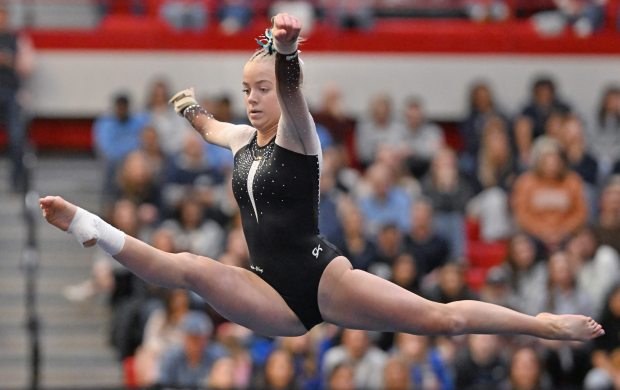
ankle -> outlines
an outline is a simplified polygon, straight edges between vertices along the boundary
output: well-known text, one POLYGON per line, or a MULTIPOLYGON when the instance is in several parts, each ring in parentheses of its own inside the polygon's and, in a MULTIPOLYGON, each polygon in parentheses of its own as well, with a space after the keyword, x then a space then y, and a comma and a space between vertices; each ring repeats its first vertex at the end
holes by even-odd
POLYGON ((113 256, 117 255, 123 248, 125 241, 125 234, 104 221, 99 217, 79 207, 76 212, 67 231, 74 236, 83 247, 91 246, 97 243, 104 251, 113 256))

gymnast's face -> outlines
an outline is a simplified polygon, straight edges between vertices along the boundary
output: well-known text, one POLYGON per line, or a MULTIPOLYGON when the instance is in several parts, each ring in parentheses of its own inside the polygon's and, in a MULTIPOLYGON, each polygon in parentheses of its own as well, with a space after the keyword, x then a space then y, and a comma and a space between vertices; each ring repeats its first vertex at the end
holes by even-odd
POLYGON ((274 60, 269 57, 264 58, 259 58, 249 61, 244 67, 242 84, 247 115, 252 125, 260 131, 266 131, 276 127, 278 123, 281 113, 276 91, 275 66, 274 60))

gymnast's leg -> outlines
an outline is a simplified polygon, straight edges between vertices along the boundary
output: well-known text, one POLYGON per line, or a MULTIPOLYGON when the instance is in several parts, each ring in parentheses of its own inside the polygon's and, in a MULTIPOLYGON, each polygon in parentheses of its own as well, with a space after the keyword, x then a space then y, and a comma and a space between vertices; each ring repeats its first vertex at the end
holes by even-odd
MULTIPOLYGON (((222 315, 232 321, 249 328, 260 334, 272 336, 294 336, 303 334, 307 331, 301 322, 276 291, 268 284, 250 271, 237 267, 228 266, 208 258, 187 253, 173 254, 161 251, 116 230, 112 234, 121 234, 124 239, 120 245, 105 243, 106 239, 100 236, 99 243, 104 250, 114 254, 114 258, 137 275, 148 282, 165 287, 191 289, 199 294, 222 315), (107 246, 115 247, 119 248, 110 250, 107 246)), ((57 196, 49 196, 39 200, 44 216, 49 223, 64 231, 76 229, 72 223, 78 210, 76 206, 57 196)), ((103 229, 113 229, 108 225, 104 227, 105 222, 91 223, 92 214, 81 210, 80 215, 86 221, 81 231, 88 231, 98 225, 99 235, 110 235, 110 233, 102 233, 103 229)), ((85 246, 94 246, 96 239, 84 241, 85 246)), ((79 233, 73 233, 79 237, 79 233)))
POLYGON ((546 313, 533 317, 499 306, 478 301, 458 301, 446 304, 429 301, 375 275, 359 270, 353 270, 349 261, 343 257, 338 257, 331 262, 324 272, 319 285, 318 302, 324 320, 344 327, 382 331, 404 332, 418 334, 441 334, 452 335, 468 333, 505 334, 525 334, 550 339, 588 340, 604 334, 601 326, 589 317, 578 315, 555 315, 546 313))

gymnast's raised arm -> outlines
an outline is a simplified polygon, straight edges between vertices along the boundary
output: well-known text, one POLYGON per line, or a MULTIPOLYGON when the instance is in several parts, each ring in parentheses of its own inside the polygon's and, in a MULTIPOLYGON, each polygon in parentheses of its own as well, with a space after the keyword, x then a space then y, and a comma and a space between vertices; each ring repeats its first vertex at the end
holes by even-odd
POLYGON ((286 14, 278 14, 274 19, 271 31, 273 36, 276 52, 276 60, 275 69, 278 99, 281 109, 281 115, 276 140, 276 144, 293 151, 308 155, 319 155, 321 150, 315 124, 311 116, 301 88, 302 80, 302 71, 297 48, 297 44, 301 26, 298 20, 286 14))

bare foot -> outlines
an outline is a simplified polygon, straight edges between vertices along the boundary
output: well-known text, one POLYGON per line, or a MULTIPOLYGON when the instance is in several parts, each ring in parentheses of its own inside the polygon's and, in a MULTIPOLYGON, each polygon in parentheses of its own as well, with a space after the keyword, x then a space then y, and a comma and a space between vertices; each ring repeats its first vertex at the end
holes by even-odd
POLYGON ((604 335, 605 333, 601 325, 589 317, 581 315, 557 315, 549 313, 541 313, 536 316, 549 325, 550 333, 544 337, 549 339, 586 341, 604 335))
POLYGON ((76 206, 66 201, 62 198, 58 196, 47 196, 39 200, 43 215, 48 223, 64 231, 67 231, 74 216, 77 210, 76 206))

